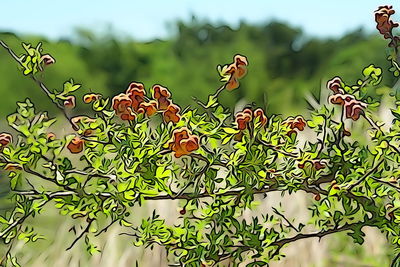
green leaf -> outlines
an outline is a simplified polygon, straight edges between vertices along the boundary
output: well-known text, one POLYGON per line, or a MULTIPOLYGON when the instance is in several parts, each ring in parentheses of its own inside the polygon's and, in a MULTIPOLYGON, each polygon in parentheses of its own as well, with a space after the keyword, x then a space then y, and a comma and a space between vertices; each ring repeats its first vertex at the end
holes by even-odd
POLYGON ((64 86, 63 95, 65 95, 75 91, 79 89, 82 86, 79 84, 74 84, 74 82, 72 78, 71 80, 64 83, 64 86))
POLYGON ((240 132, 241 131, 233 128, 225 127, 223 128, 222 128, 226 133, 231 134, 235 134, 240 132))

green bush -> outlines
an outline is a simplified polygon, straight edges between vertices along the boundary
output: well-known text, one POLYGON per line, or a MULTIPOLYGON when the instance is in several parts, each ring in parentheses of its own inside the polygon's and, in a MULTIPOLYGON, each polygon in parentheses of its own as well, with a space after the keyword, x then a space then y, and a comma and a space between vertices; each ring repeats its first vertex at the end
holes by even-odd
MULTIPOLYGON (((361 70, 362 76, 353 84, 334 76, 326 85, 331 92, 328 101, 312 112, 308 121, 301 115, 286 118, 276 115, 266 116, 263 109, 249 105, 235 115, 220 103, 221 95, 238 93, 249 63, 246 57, 236 54, 232 63, 218 67, 222 86, 204 102, 196 98, 194 106, 182 108, 173 103, 171 92, 165 87, 155 83, 147 93, 142 83, 132 82, 124 92, 110 98, 92 92, 84 95, 82 99, 75 96, 82 86, 71 79, 64 83, 62 89, 48 89, 40 75, 56 61, 51 55, 42 53, 41 45, 23 44, 24 53, 18 56, 1 40, 1 44, 19 65, 24 75, 30 77, 63 115, 63 118, 52 118, 45 112, 38 112, 29 98, 19 103, 16 112, 6 118, 16 134, 0 133, 0 168, 9 174, 13 209, 0 218, 0 236, 10 248, 2 260, 2 265, 19 266, 11 248, 16 238, 32 243, 42 238, 27 222, 28 218, 45 215, 44 207, 51 203, 64 215, 76 219, 84 219, 86 223, 67 250, 83 239, 90 254, 101 252, 92 240, 104 232, 112 225, 118 223, 132 239, 134 246, 151 246, 155 244, 165 247, 170 265, 201 266, 247 263, 247 266, 263 266, 282 257, 281 248, 298 240, 345 232, 358 244, 363 243, 363 226, 376 227, 385 234, 397 253, 400 242, 400 201, 400 186, 398 180, 400 173, 400 96, 398 91, 391 94, 393 121, 389 128, 379 121, 378 112, 381 107, 381 99, 376 96, 384 89, 379 87, 384 71, 372 64, 361 70), (244 210, 255 208, 255 195, 266 196, 272 191, 290 195, 299 191, 310 193, 309 221, 299 221, 286 217, 280 206, 273 207, 270 213, 254 215, 250 221, 242 218, 244 210), (131 207, 158 200, 181 200, 178 223, 170 226, 156 213, 135 226, 129 219, 131 207), (78 103, 91 106, 90 114, 76 115, 73 110, 78 103), (61 123, 63 131, 57 132, 61 123)), ((398 52, 400 40, 392 31, 398 25, 389 18, 395 12, 388 6, 381 6, 375 13, 378 31, 389 41, 391 71, 395 77, 399 77, 398 52)), ((397 256, 392 264, 398 264, 397 256)))

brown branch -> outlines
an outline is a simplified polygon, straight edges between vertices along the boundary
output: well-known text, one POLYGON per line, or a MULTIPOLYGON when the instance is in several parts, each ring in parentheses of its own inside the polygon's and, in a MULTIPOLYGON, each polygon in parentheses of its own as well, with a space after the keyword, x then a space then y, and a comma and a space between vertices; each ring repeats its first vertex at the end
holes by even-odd
POLYGON ((376 172, 379 167, 384 161, 384 159, 381 159, 376 165, 376 166, 371 169, 366 173, 355 183, 351 185, 346 189, 349 191, 350 191, 355 187, 362 183, 366 178, 375 172, 376 172))
POLYGON ((305 233, 307 234, 301 233, 296 235, 292 237, 288 238, 281 239, 272 243, 271 245, 279 247, 278 248, 278 250, 283 246, 289 243, 290 243, 303 239, 316 237, 321 238, 327 235, 344 231, 348 231, 361 224, 364 226, 370 225, 372 223, 370 222, 357 222, 359 223, 345 224, 344 226, 330 229, 324 231, 313 233, 305 233))

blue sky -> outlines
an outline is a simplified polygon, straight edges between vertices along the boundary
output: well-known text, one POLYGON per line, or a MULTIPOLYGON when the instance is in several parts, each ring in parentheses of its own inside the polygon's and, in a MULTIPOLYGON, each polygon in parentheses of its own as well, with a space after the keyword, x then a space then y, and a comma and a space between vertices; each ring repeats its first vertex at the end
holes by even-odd
POLYGON ((220 24, 225 23, 235 27, 242 20, 252 23, 261 23, 275 19, 288 22, 292 25, 302 27, 307 34, 325 37, 330 36, 337 36, 361 26, 369 31, 373 31, 375 26, 372 12, 381 4, 394 4, 394 8, 399 10, 394 17, 400 19, 400 3, 396 1, 387 2, 372 0, 278 0, 241 0, 214 1, 210 0, 146 0, 142 1, 128 0, 36 0, 0 0, 0 31, 10 31, 20 33, 30 33, 43 35, 53 39, 71 36, 75 27, 89 28, 99 32, 104 31, 109 24, 116 33, 140 40, 150 40, 154 38, 165 38, 172 30, 173 22, 179 19, 186 21, 190 20, 192 13, 200 19, 206 19, 211 22, 220 24))

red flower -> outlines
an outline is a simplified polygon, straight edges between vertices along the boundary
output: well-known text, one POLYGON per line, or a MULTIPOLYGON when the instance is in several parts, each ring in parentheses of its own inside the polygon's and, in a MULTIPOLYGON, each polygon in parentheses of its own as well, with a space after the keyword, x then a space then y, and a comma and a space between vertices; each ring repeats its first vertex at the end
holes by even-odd
POLYGON ((235 55, 234 59, 234 63, 236 68, 236 72, 234 74, 238 80, 242 78, 246 75, 247 71, 248 62, 246 57, 239 55, 235 55))
POLYGON ((356 99, 355 99, 353 95, 350 95, 336 94, 334 95, 329 97, 329 101, 334 104, 338 104, 342 106, 345 110, 345 112, 346 118, 350 118, 355 121, 358 120, 361 115, 364 114, 364 110, 367 106, 367 104, 356 99))
POLYGON ((282 123, 288 125, 291 130, 287 133, 287 135, 291 135, 291 134, 296 132, 296 129, 300 131, 303 131, 306 125, 306 123, 305 119, 301 116, 298 116, 294 118, 292 117, 290 117, 282 123))
POLYGON ((349 94, 336 94, 331 96, 327 99, 333 104, 338 104, 343 106, 346 102, 351 102, 349 101, 355 100, 354 96, 349 94))
POLYGON ((167 123, 171 121, 176 124, 177 123, 180 121, 180 115, 178 114, 180 110, 179 106, 178 106, 174 104, 170 104, 167 109, 163 112, 163 116, 165 123, 167 123))
POLYGON ((327 82, 327 88, 331 90, 336 94, 344 94, 343 88, 342 87, 342 83, 343 83, 340 77, 335 77, 333 78, 327 82))
POLYGON ((199 148, 199 138, 196 136, 191 134, 189 130, 184 127, 180 129, 176 129, 173 133, 173 136, 171 140, 168 145, 171 150, 174 151, 174 155, 177 159, 178 158, 184 155, 187 155, 196 150, 199 148))
POLYGON ((46 66, 50 65, 55 63, 55 59, 51 56, 48 54, 44 54, 46 55, 42 55, 41 60, 46 66))
POLYGON ((360 115, 364 114, 364 110, 363 110, 366 106, 366 104, 360 101, 356 100, 352 100, 350 101, 345 103, 346 118, 350 118, 355 121, 359 119, 360 115))

